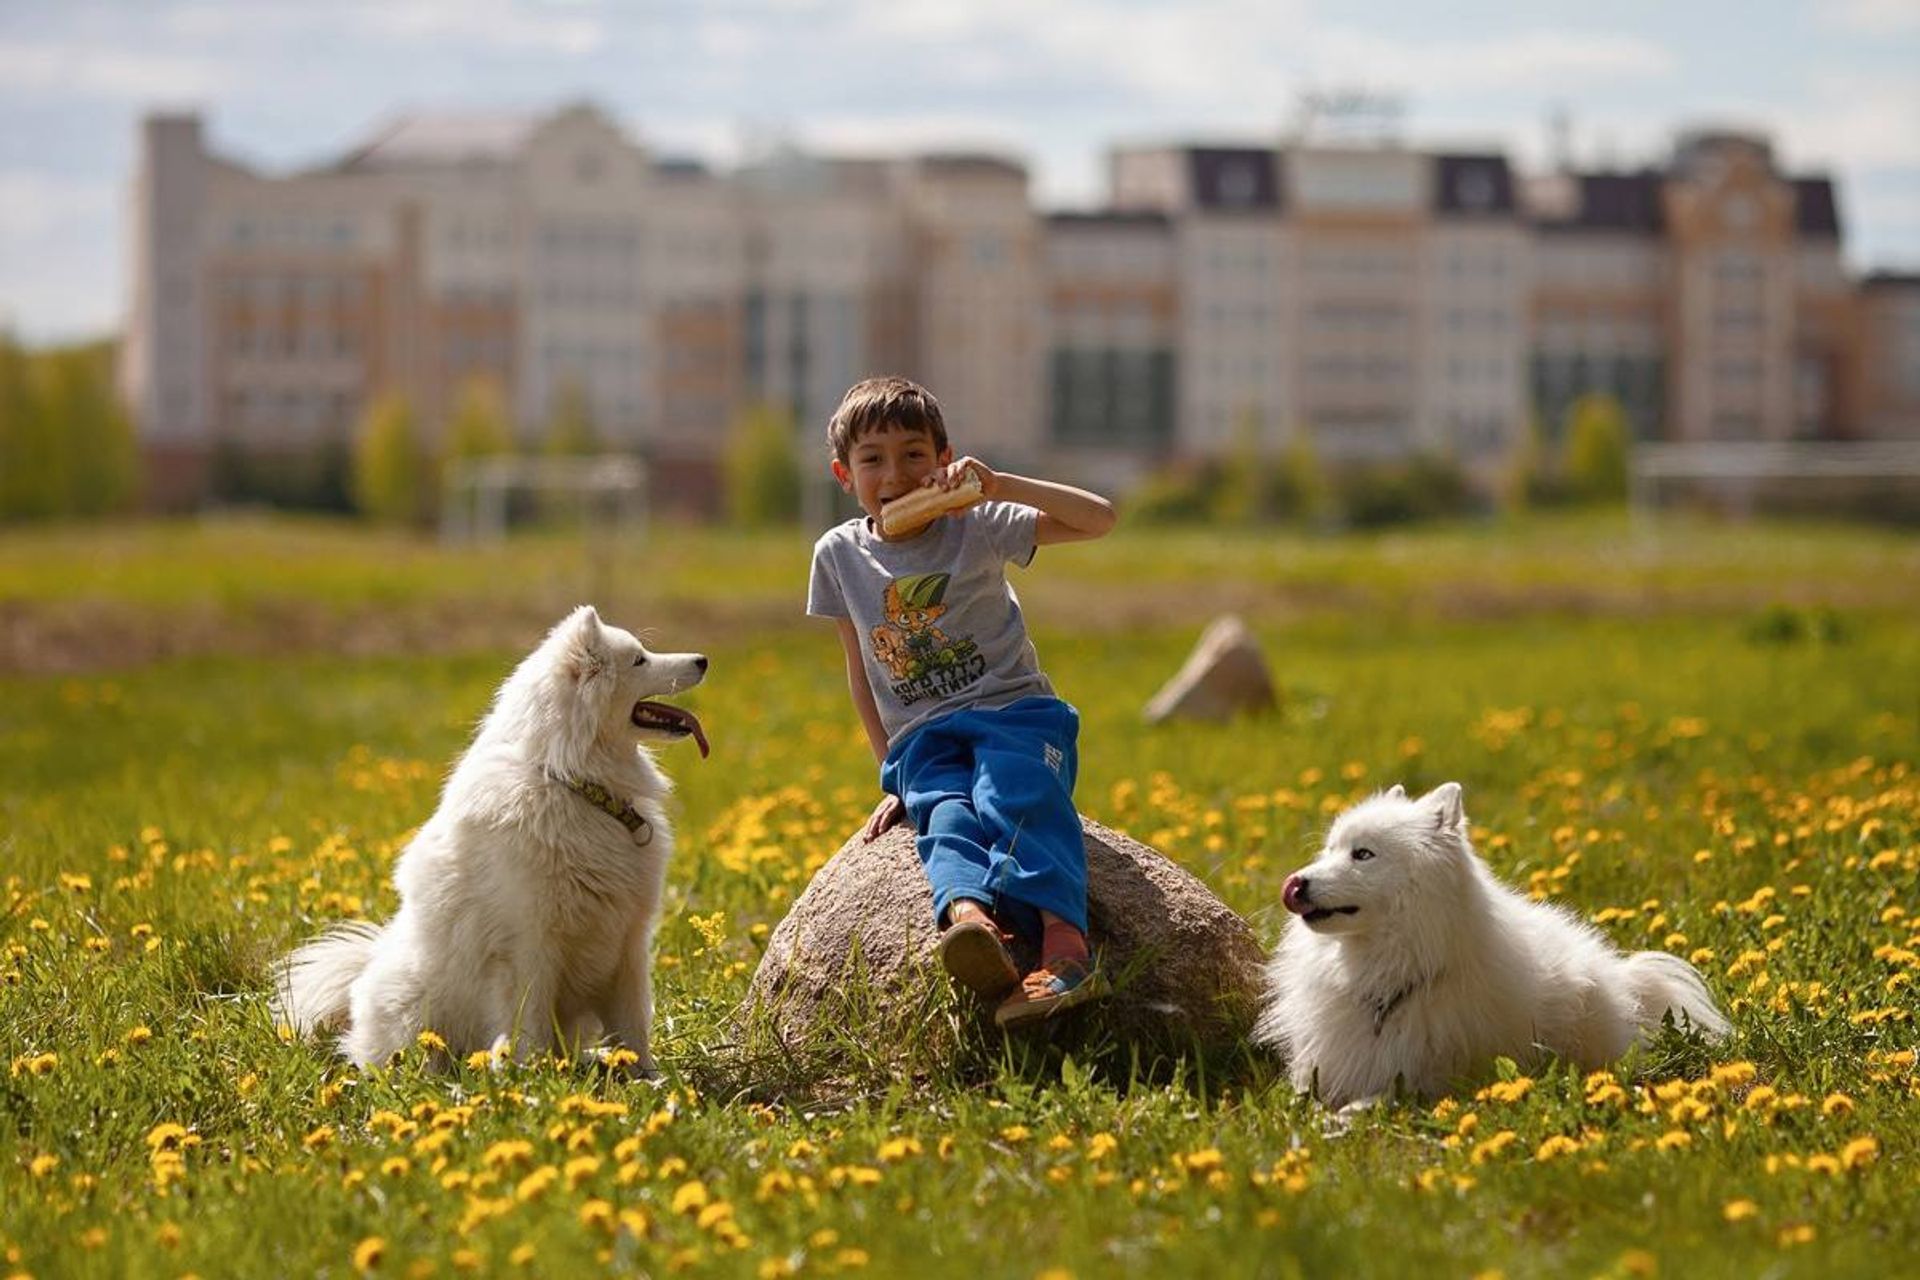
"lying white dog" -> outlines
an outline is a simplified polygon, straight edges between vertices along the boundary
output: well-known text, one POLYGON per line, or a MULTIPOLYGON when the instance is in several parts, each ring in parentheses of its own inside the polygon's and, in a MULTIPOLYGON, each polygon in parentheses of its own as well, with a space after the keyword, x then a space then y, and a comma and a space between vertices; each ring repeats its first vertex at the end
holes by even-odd
POLYGON ((708 666, 704 655, 650 653, 632 633, 603 624, 593 607, 583 606, 559 623, 501 687, 490 712, 444 788, 439 807, 404 850, 393 871, 401 907, 387 924, 345 923, 295 950, 276 971, 275 1017, 299 1034, 339 1026, 343 1055, 360 1064, 381 1064, 431 1029, 454 1055, 509 1047, 521 1061, 606 1034, 637 1056, 636 1071, 651 1072, 651 943, 673 840, 662 803, 671 786, 638 739, 693 737, 705 756, 708 746, 698 719, 682 709, 649 700, 699 684, 708 666))
POLYGON ((1335 820, 1319 858, 1284 882, 1283 903, 1293 916, 1269 967, 1270 1001, 1256 1025, 1255 1040, 1274 1045, 1289 1062, 1292 1083, 1332 1106, 1370 1102, 1397 1086, 1432 1097, 1458 1078, 1486 1070, 1498 1055, 1528 1064, 1548 1052, 1588 1070, 1610 1063, 1661 1026, 1665 1015, 1718 1039, 1730 1028, 1693 966, 1665 952, 1619 953, 1594 929, 1563 909, 1529 900, 1498 882, 1471 847, 1459 783, 1447 783, 1415 801, 1398 785, 1357 805, 1335 820))

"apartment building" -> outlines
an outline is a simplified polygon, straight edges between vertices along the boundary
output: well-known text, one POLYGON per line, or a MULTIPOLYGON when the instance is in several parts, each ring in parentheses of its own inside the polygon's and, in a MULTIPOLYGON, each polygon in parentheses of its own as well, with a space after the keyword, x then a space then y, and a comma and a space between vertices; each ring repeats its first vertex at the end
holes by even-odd
POLYGON ((584 395, 602 440, 648 455, 665 501, 711 510, 726 426, 755 402, 790 406, 811 443, 846 385, 870 371, 901 371, 937 389, 966 447, 1020 467, 1070 460, 1116 485, 1171 457, 1277 450, 1302 437, 1331 462, 1443 454, 1490 478, 1534 422, 1553 435, 1573 400, 1596 390, 1618 398, 1642 440, 1774 440, 1916 435, 1912 277, 1847 278, 1831 181, 1780 172, 1764 139, 1723 132, 1687 134, 1660 169, 1518 177, 1501 154, 1354 145, 1126 145, 1111 152, 1106 206, 1042 216, 1017 161, 974 153, 850 159, 782 150, 729 174, 653 155, 592 105, 539 114, 413 116, 396 121, 330 163, 290 175, 264 175, 209 150, 197 117, 157 116, 143 125, 122 382, 146 443, 156 501, 187 504, 206 494, 211 459, 223 452, 340 455, 368 401, 385 390, 404 392, 433 431, 469 377, 495 378, 529 438, 568 387, 584 395))
POLYGON ((1857 428, 1863 438, 1920 440, 1920 274, 1877 273, 1867 276, 1861 287, 1858 325, 1860 377, 1857 428))

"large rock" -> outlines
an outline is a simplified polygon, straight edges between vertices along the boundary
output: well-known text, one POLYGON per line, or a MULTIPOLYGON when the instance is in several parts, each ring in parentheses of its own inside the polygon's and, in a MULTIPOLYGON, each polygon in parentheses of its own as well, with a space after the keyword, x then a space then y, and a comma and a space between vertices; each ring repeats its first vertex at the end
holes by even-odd
POLYGON ((1278 703, 1267 664, 1255 637, 1238 616, 1224 615, 1212 621, 1179 671, 1151 699, 1143 712, 1149 724, 1171 719, 1226 721, 1238 714, 1271 711, 1278 703))
MULTIPOLYGON (((930 1030, 943 1043, 991 1021, 987 1003, 955 991, 936 960, 931 893, 915 851, 912 830, 901 825, 868 843, 857 833, 817 873, 770 939, 741 1010, 750 1029, 774 1033, 780 1054, 799 1055, 823 1038, 922 1037, 930 1030)), ((1194 877, 1158 852, 1122 834, 1083 818, 1088 863, 1090 939, 1116 983, 1116 994, 1106 1001, 1061 1015, 1059 1025, 1174 1052, 1244 1040, 1260 997, 1264 955, 1249 926, 1194 877)))

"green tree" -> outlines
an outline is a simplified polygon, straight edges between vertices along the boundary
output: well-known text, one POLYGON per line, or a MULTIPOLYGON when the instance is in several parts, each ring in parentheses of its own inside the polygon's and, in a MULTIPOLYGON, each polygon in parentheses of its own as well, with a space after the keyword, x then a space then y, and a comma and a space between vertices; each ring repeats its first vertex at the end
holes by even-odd
POLYGON ((0 332, 0 519, 18 519, 51 514, 53 505, 46 489, 49 473, 49 436, 31 360, 10 333, 0 332))
POLYGON ((398 525, 421 525, 428 519, 432 507, 426 466, 414 412, 404 395, 390 392, 374 401, 356 430, 353 464, 353 486, 355 502, 362 513, 377 522, 398 525))
POLYGON ((51 482, 59 514, 91 518, 126 509, 134 496, 137 470, 136 447, 130 420, 121 407, 113 383, 112 344, 98 343, 47 352, 38 358, 42 383, 41 409, 53 431, 53 454, 59 459, 51 482))
POLYGON ((561 383, 554 395, 550 414, 546 423, 542 445, 544 452, 551 456, 588 456, 601 452, 604 446, 593 417, 590 400, 584 387, 577 378, 568 378, 561 383))
POLYGON ((1630 426, 1620 403, 1610 395, 1591 393, 1582 396, 1569 407, 1563 473, 1574 497, 1593 502, 1617 502, 1625 500, 1628 488, 1630 426))
POLYGON ((1312 430, 1304 425, 1296 430, 1271 472, 1268 483, 1267 505, 1275 517, 1313 526, 1324 523, 1331 515, 1333 504, 1332 486, 1315 450, 1312 430))
POLYGON ((1232 445, 1220 462, 1216 474, 1216 486, 1210 498, 1210 515, 1213 522, 1230 525, 1249 525, 1265 518, 1271 513, 1264 509, 1263 459, 1261 455, 1262 417, 1257 408, 1247 405, 1237 417, 1232 445))
POLYGON ((503 394, 497 380, 484 374, 468 378, 459 389, 453 414, 449 420, 441 442, 441 459, 443 471, 464 460, 511 453, 513 449, 512 433, 503 394))
POLYGON ((750 528, 794 523, 800 516, 803 483, 792 415, 773 406, 760 405, 746 411, 730 428, 723 461, 726 508, 730 520, 750 528))

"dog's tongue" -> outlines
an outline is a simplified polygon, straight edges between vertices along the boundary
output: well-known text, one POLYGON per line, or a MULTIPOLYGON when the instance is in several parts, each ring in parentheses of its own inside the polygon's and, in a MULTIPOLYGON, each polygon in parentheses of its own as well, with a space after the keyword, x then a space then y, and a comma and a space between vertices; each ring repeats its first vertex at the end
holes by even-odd
POLYGON ((696 716, 683 708, 662 703, 643 701, 636 704, 632 713, 633 723, 644 728, 677 728, 693 737, 703 758, 710 754, 710 748, 702 726, 696 716))

